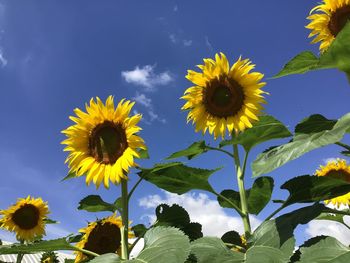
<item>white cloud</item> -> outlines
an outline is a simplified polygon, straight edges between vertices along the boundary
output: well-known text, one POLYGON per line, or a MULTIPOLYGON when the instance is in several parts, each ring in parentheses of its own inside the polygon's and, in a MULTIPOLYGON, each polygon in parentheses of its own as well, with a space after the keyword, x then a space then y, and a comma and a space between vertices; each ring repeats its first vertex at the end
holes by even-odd
POLYGON ((173 9, 174 12, 177 12, 178 10, 178 6, 176 4, 173 9))
POLYGON ((135 101, 139 104, 145 107, 149 116, 149 122, 148 120, 143 118, 143 119, 146 123, 147 124, 152 124, 150 123, 156 120, 162 123, 166 123, 166 119, 162 118, 156 113, 155 114, 154 108, 152 103, 152 99, 148 97, 144 94, 142 93, 136 92, 136 95, 131 99, 135 101))
POLYGON ((193 41, 191 40, 183 40, 183 45, 187 47, 192 45, 193 41))
POLYGON ((137 65, 134 70, 128 71, 122 71, 121 74, 125 81, 128 83, 145 87, 145 91, 154 91, 156 86, 163 86, 168 84, 173 81, 173 78, 169 72, 167 71, 156 74, 154 71, 155 66, 147 65, 146 65, 141 68, 137 65))
POLYGON ((172 43, 176 44, 178 41, 178 40, 175 35, 176 34, 169 34, 169 38, 172 43))
POLYGON ((1 67, 5 67, 6 66, 8 62, 6 58, 4 56, 2 48, 0 46, 0 63, 1 67))
MULTIPOLYGON (((202 231, 205 236, 216 236, 221 237, 226 231, 235 230, 241 234, 245 231, 240 217, 228 215, 224 209, 220 207, 216 200, 210 199, 208 195, 201 193, 197 194, 193 193, 189 193, 182 195, 178 195, 167 192, 165 192, 165 197, 163 198, 159 195, 152 195, 139 199, 139 205, 146 209, 156 208, 160 203, 172 204, 176 203, 185 208, 189 214, 192 222, 197 222, 202 224, 202 231)), ((261 222, 257 218, 252 216, 251 219, 252 229, 256 228, 261 222)), ((154 214, 145 214, 149 218, 151 222, 155 220, 154 214)))
POLYGON ((205 36, 205 43, 209 50, 212 51, 213 51, 213 47, 211 43, 210 44, 208 36, 205 36))
POLYGON ((178 44, 179 43, 184 45, 182 46, 188 47, 192 45, 193 41, 189 39, 183 39, 177 35, 172 33, 170 35, 169 33, 169 38, 172 43, 174 44, 178 44))

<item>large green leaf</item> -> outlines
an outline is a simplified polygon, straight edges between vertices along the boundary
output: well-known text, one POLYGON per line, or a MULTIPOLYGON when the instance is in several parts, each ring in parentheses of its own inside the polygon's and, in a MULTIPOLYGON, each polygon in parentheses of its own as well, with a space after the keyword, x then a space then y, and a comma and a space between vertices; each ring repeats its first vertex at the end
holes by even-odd
POLYGON ((274 117, 267 115, 264 116, 260 116, 258 121, 254 123, 253 127, 246 130, 230 140, 225 140, 220 143, 220 147, 228 145, 239 144, 243 145, 246 151, 248 151, 258 144, 274 139, 284 138, 292 135, 287 128, 281 122, 277 120, 274 117))
POLYGON ((251 245, 247 252, 247 259, 249 254, 250 254, 249 258, 256 256, 270 253, 278 258, 278 262, 287 262, 293 253, 295 245, 295 240, 293 234, 295 228, 300 224, 306 224, 318 216, 325 207, 321 204, 316 203, 314 205, 302 208, 283 215, 273 220, 263 222, 253 233, 251 237, 248 241, 251 245))
POLYGON ((102 200, 102 198, 98 195, 89 195, 80 201, 78 209, 81 210, 85 210, 89 212, 98 212, 107 211, 114 212, 118 209, 116 205, 108 203, 102 200))
POLYGON ((246 263, 258 263, 267 262, 280 263, 284 263, 288 262, 289 257, 287 256, 290 254, 285 254, 282 250, 275 248, 267 246, 263 246, 259 245, 258 246, 254 246, 248 249, 245 256, 246 256, 246 263))
POLYGON ((191 243, 191 252, 196 256, 198 263, 214 263, 212 262, 219 263, 239 263, 243 262, 244 254, 234 251, 229 250, 226 246, 221 239, 214 237, 204 237, 199 239, 198 239, 191 243))
POLYGON ((313 176, 307 175, 296 177, 284 183, 280 188, 288 190, 290 195, 284 204, 286 206, 296 203, 307 203, 328 200, 332 198, 346 194, 350 191, 350 183, 343 180, 326 177, 313 176))
POLYGON ((62 238, 58 239, 45 241, 40 241, 30 244, 18 244, 6 245, 0 246, 0 254, 16 254, 21 253, 25 254, 41 252, 47 252, 61 250, 74 250, 74 247, 65 239, 67 238, 62 238))
POLYGON ((189 160, 203 153, 207 152, 208 149, 205 143, 205 141, 201 140, 203 141, 196 142, 192 144, 187 148, 184 150, 179 151, 172 154, 168 157, 165 159, 173 159, 181 157, 187 157, 189 160))
MULTIPOLYGON (((258 177, 255 181, 251 189, 246 190, 248 209, 249 213, 254 214, 259 214, 263 208, 267 205, 270 200, 272 194, 274 183, 273 179, 270 177, 258 177)), ((239 192, 232 190, 224 190, 219 194, 228 199, 238 207, 241 207, 240 201, 240 197, 239 192)), ((231 204, 224 199, 218 196, 218 201, 221 206, 227 208, 234 208, 231 204)))
POLYGON ((106 254, 96 257, 92 260, 88 261, 90 263, 116 263, 127 262, 131 262, 129 261, 122 261, 118 255, 117 254, 109 253, 107 254, 106 254))
POLYGON ((273 77, 276 78, 293 74, 298 74, 305 73, 312 70, 324 69, 331 68, 337 68, 345 72, 350 72, 350 46, 349 42, 350 36, 350 23, 348 22, 344 27, 342 31, 338 34, 336 38, 332 43, 330 47, 318 58, 310 51, 305 51, 301 53, 288 62, 284 67, 278 74, 273 77))
POLYGON ((290 142, 271 149, 259 155, 256 160, 252 164, 253 177, 268 173, 285 164, 288 162, 297 158, 308 152, 321 147, 338 142, 343 138, 344 134, 350 131, 350 112, 339 119, 336 123, 331 130, 323 130, 319 132, 309 133, 298 133, 294 136, 292 141, 290 142))
POLYGON ((214 191, 208 181, 208 179, 212 174, 220 169, 210 170, 189 167, 181 163, 168 163, 166 164, 159 164, 150 169, 143 169, 139 172, 139 176, 150 182, 154 184, 160 188, 173 193, 182 194, 194 189, 203 190, 207 191, 212 192, 214 191))
POLYGON ((295 132, 296 134, 301 133, 307 134, 325 131, 325 130, 329 130, 333 129, 334 125, 336 124, 337 120, 330 120, 319 114, 314 114, 302 120, 295 128, 295 132))
POLYGON ((240 246, 243 247, 244 245, 241 238, 240 234, 238 232, 231 230, 233 231, 226 232, 221 238, 221 240, 225 243, 227 243, 240 246))
POLYGON ((300 248, 301 255, 300 256, 300 263, 308 263, 312 262, 316 263, 320 262, 342 263, 346 263, 350 262, 350 248, 345 246, 336 239, 332 237, 323 237, 319 238, 318 242, 309 246, 304 246, 300 248))

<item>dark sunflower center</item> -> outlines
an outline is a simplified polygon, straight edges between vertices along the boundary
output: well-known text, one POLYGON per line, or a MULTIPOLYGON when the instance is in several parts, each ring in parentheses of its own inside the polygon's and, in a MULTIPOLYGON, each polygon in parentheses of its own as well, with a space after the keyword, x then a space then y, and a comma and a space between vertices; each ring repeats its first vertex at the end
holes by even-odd
POLYGON ((123 153, 128 146, 127 140, 124 128, 120 124, 116 124, 109 121, 105 121, 105 122, 96 126, 91 133, 89 140, 89 147, 90 155, 95 158, 96 161, 105 163, 106 164, 114 164, 123 153))
POLYGON ((87 242, 83 248, 94 252, 98 254, 114 253, 120 248, 121 244, 121 237, 120 228, 114 224, 108 223, 103 223, 105 224, 98 223, 95 228, 91 232, 87 242))
POLYGON ((337 179, 344 180, 348 182, 350 182, 350 173, 346 172, 348 171, 340 170, 331 170, 326 174, 324 175, 327 176, 337 179))
POLYGON ((214 79, 207 83, 207 88, 203 91, 205 108, 211 114, 217 117, 226 117, 233 116, 238 113, 241 109, 244 103, 245 96, 244 95, 243 89, 238 82, 226 76, 222 76, 219 78, 214 79))
POLYGON ((20 208, 13 214, 12 219, 16 225, 20 227, 22 229, 28 230, 33 228, 37 226, 38 225, 39 217, 39 211, 35 206, 30 204, 26 204, 20 208))
POLYGON ((341 8, 340 8, 333 13, 332 12, 331 17, 328 26, 330 31, 334 37, 336 37, 338 33, 342 30, 345 25, 350 19, 350 6, 348 5, 341 8))

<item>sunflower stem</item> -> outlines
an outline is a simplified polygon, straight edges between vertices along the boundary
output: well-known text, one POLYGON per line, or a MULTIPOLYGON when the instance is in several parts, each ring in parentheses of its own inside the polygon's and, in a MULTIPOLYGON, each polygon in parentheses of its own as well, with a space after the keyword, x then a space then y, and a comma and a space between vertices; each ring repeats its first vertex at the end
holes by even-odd
POLYGON ((245 233, 245 238, 249 238, 251 234, 251 228, 248 209, 247 201, 246 192, 244 184, 244 175, 247 159, 248 153, 247 151, 245 156, 243 168, 242 170, 239 155, 239 150, 237 145, 233 146, 234 153, 234 157, 236 172, 237 179, 240 197, 242 215, 241 215, 243 222, 245 233))
MULTIPOLYGON (((20 253, 17 254, 16 263, 21 263, 24 256, 24 254, 20 253)), ((24 244, 24 240, 21 239, 20 242, 20 244, 24 244)))
POLYGON ((128 192, 127 181, 126 179, 122 179, 121 183, 122 201, 122 223, 123 225, 121 229, 121 237, 122 259, 128 260, 129 258, 128 243, 128 228, 129 224, 128 213, 128 192))
POLYGON ((346 72, 347 79, 350 85, 350 72, 346 72))

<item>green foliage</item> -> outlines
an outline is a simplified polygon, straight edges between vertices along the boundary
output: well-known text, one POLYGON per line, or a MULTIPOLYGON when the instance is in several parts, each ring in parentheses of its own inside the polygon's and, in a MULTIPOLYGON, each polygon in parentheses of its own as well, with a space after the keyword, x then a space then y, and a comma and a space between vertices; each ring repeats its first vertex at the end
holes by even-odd
POLYGON ((321 118, 317 118, 319 127, 317 128, 318 132, 309 132, 313 130, 309 128, 315 123, 315 117, 311 116, 301 122, 297 130, 299 132, 294 135, 292 141, 269 150, 260 154, 252 164, 253 177, 268 173, 289 162, 315 149, 338 142, 342 139, 344 135, 350 131, 350 112, 339 119, 332 128, 328 130, 330 122, 330 120, 325 119, 322 123, 321 118))
POLYGON ((285 183, 281 187, 281 189, 285 189, 289 191, 289 197, 283 205, 286 206, 296 203, 307 203, 314 202, 331 199, 332 198, 346 194, 350 191, 350 183, 346 182, 346 181, 329 177, 324 177, 304 175, 304 176, 295 177, 285 183))
POLYGON ((139 149, 138 152, 140 156, 140 159, 149 159, 150 157, 147 149, 139 149))
POLYGON ((172 154, 168 157, 165 159, 173 159, 181 157, 187 157, 189 160, 194 158, 199 155, 208 151, 208 147, 206 146, 205 141, 201 140, 203 141, 195 142, 189 146, 189 147, 184 150, 179 151, 172 154))
POLYGON ((146 232, 148 229, 142 224, 138 224, 132 227, 132 231, 133 231, 136 237, 143 237, 146 232))
POLYGON ((159 164, 150 169, 141 169, 138 175, 153 184, 154 184, 160 188, 173 193, 182 194, 195 189, 208 191, 213 192, 212 188, 207 179, 215 172, 220 169, 211 170, 189 167, 181 163, 175 163, 159 164))
POLYGON ((41 263, 45 263, 47 261, 51 263, 59 263, 58 257, 57 256, 55 252, 51 251, 52 252, 47 252, 43 253, 43 254, 40 260, 41 263))
POLYGON ((319 58, 315 56, 312 52, 306 51, 301 53, 295 57, 285 65, 283 69, 276 75, 273 77, 277 78, 293 74, 298 74, 305 73, 312 70, 315 70, 331 68, 337 68, 345 72, 350 72, 350 47, 349 43, 350 35, 350 23, 348 22, 344 27, 342 31, 338 34, 336 38, 328 49, 319 58))
POLYGON ((253 127, 246 130, 230 140, 225 140, 220 143, 220 147, 228 145, 240 144, 244 147, 246 151, 250 151, 253 147, 261 143, 274 139, 278 139, 288 137, 292 135, 289 131, 281 122, 277 120, 274 117, 267 115, 263 116, 260 116, 258 121, 254 123, 253 127))
POLYGON ((40 241, 30 244, 19 244, 5 245, 0 247, 0 254, 13 254, 22 253, 24 254, 42 252, 48 252, 60 250, 74 250, 74 247, 65 239, 67 238, 60 238, 58 239, 51 240, 45 241, 40 241))
POLYGON ((229 250, 226 246, 221 239, 214 237, 204 237, 191 242, 191 252, 196 256, 198 263, 208 263, 212 262, 219 263, 234 263, 243 262, 244 254, 240 252, 234 251, 229 250))
POLYGON ((300 249, 300 260, 297 262, 303 263, 316 262, 314 263, 321 262, 344 263, 350 262, 350 248, 343 245, 339 241, 332 237, 321 236, 316 238, 316 242, 307 242, 312 244, 303 245, 300 249))
POLYGON ((169 227, 165 227, 159 226, 151 229, 147 231, 144 237, 145 244, 144 248, 135 259, 127 260, 122 260, 115 254, 107 254, 97 257, 89 262, 94 263, 117 263, 121 262, 130 263, 161 263, 159 262, 176 263, 185 262, 189 255, 190 251, 190 244, 188 238, 179 230, 175 228, 169 227))
POLYGON ((45 224, 57 224, 60 222, 47 218, 45 219, 44 220, 45 224))
POLYGON ((337 120, 331 120, 326 118, 322 115, 318 114, 314 114, 302 120, 300 123, 296 125, 295 130, 295 134, 308 134, 320 132, 328 130, 332 130, 334 126, 337 122, 337 120))
MULTIPOLYGON (((261 177, 256 179, 251 189, 246 190, 246 193, 249 213, 257 215, 261 212, 263 208, 267 205, 270 200, 272 194, 274 183, 273 179, 270 177, 261 177)), ((237 207, 241 207, 240 198, 239 192, 232 190, 223 190, 220 194, 228 199, 234 203, 237 207)), ((235 208, 231 204, 222 198, 218 196, 218 201, 221 206, 227 208, 235 208)))
POLYGON ((102 199, 99 195, 89 195, 80 201, 79 204, 78 209, 81 210, 85 210, 89 212, 101 212, 106 211, 115 212, 118 208, 119 207, 114 204, 111 204, 104 201, 102 199))
POLYGON ((241 247, 245 246, 244 245, 242 242, 242 241, 241 237, 239 233, 235 231, 228 231, 230 232, 226 232, 221 238, 221 240, 225 243, 227 243, 240 246, 241 247))
POLYGON ((166 204, 160 204, 156 209, 156 214, 157 218, 156 222, 156 226, 172 226, 178 228, 184 232, 190 239, 192 241, 199 238, 203 236, 202 230, 202 226, 198 223, 190 222, 190 218, 186 210, 180 206, 176 204, 170 206, 166 204))

